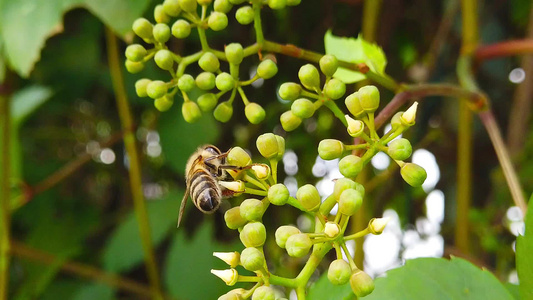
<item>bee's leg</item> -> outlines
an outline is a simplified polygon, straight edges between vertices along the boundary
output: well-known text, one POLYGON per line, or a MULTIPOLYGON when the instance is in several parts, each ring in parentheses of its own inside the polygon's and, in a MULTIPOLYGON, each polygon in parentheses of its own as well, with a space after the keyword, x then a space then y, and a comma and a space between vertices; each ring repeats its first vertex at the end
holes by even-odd
POLYGON ((181 203, 179 213, 177 225, 177 228, 179 228, 184 211, 186 206, 189 195, 190 189, 188 184, 183 198, 181 203))

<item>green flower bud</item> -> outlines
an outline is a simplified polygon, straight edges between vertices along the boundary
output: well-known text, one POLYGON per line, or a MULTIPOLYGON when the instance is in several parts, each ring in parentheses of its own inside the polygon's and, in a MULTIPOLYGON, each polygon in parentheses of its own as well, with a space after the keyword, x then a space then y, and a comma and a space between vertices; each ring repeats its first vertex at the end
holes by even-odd
POLYGON ((172 26, 171 31, 172 31, 172 35, 176 37, 176 38, 183 39, 189 36, 191 31, 191 27, 190 23, 182 19, 180 19, 175 22, 172 26))
POLYGON ((154 59, 158 67, 159 67, 164 70, 169 70, 173 69, 174 59, 173 61, 173 56, 171 51, 164 49, 162 49, 156 52, 154 59))
POLYGON ((165 10, 162 4, 158 4, 154 9, 154 18, 157 23, 168 23, 170 20, 170 16, 166 14, 165 10))
POLYGON ((379 90, 375 86, 371 85, 367 85, 359 89, 360 103, 361 107, 367 112, 373 113, 379 106, 380 98, 379 90))
POLYGON ((281 160, 282 159, 285 152, 285 142, 284 138, 278 135, 275 135, 276 139, 278 143, 278 155, 276 159, 279 160, 281 160))
POLYGON ((238 274, 237 270, 233 269, 219 270, 213 270, 212 268, 211 273, 216 276, 223 280, 228 286, 232 286, 237 282, 238 278, 238 274))
POLYGON ((290 236, 301 233, 299 229, 293 226, 287 225, 283 225, 285 226, 281 226, 276 230, 275 234, 276 244, 281 248, 285 248, 287 240, 290 236))
POLYGON ((135 62, 128 60, 125 61, 125 66, 128 72, 133 74, 138 73, 144 69, 144 65, 145 66, 143 62, 135 62))
POLYGON ((345 100, 345 104, 348 109, 352 115, 353 115, 357 118, 361 117, 365 112, 361 105, 360 100, 360 96, 358 92, 357 92, 350 94, 345 100))
POLYGON ((281 85, 279 89, 279 95, 281 99, 292 101, 296 99, 300 96, 302 88, 299 84, 291 82, 286 82, 281 85))
POLYGON ((362 132, 363 134, 364 128, 364 124, 362 121, 353 119, 349 115, 345 115, 348 124, 347 131, 351 137, 356 137, 360 136, 362 132))
POLYGON ((250 271, 256 271, 260 269, 264 266, 265 258, 263 253, 258 249, 254 247, 248 247, 243 250, 240 256, 240 262, 242 266, 246 269, 250 271))
POLYGON ((212 2, 212 0, 197 0, 197 3, 202 6, 210 5, 212 2))
POLYGON ((343 191, 340 196, 339 203, 339 212, 345 215, 350 216, 354 215, 361 206, 363 202, 363 197, 360 192, 354 189, 350 188, 343 191))
POLYGON ((182 113, 184 118, 186 122, 191 123, 193 123, 197 121, 201 118, 201 111, 197 104, 196 103, 191 101, 188 101, 183 103, 182 108, 182 113))
POLYGON ((316 187, 310 184, 306 184, 298 189, 296 194, 296 198, 305 209, 309 211, 317 211, 321 203, 321 198, 316 187))
POLYGON ((224 217, 226 224, 227 227, 234 230, 244 226, 247 222, 247 220, 242 217, 240 213, 240 207, 237 206, 230 209, 225 212, 224 217))
POLYGON ((218 299, 219 300, 243 300, 243 294, 247 292, 247 291, 241 288, 237 288, 239 289, 234 289, 225 294, 220 296, 218 299))
POLYGON ((218 99, 217 99, 215 94, 211 93, 207 93, 198 97, 197 102, 200 108, 203 112, 211 111, 217 105, 218 99))
POLYGON ((374 289, 374 283, 372 279, 368 274, 363 271, 357 269, 353 271, 353 272, 350 278, 350 285, 354 294, 358 297, 364 297, 370 294, 374 289))
POLYGON ((256 221, 260 220, 263 215, 264 211, 264 209, 263 202, 257 199, 250 198, 243 201, 240 206, 240 210, 241 216, 245 219, 249 221, 256 221))
POLYGON ((314 90, 319 88, 320 86, 320 77, 317 68, 311 64, 306 64, 300 68, 299 73, 298 71, 298 76, 303 86, 310 90, 314 90))
POLYGON ((238 43, 231 43, 225 47, 225 51, 226 57, 229 63, 236 65, 239 65, 242 61, 244 57, 244 54, 242 45, 238 43))
POLYGON ((285 111, 280 117, 280 122, 282 126, 285 131, 290 131, 294 130, 301 124, 302 120, 302 119, 296 116, 291 112, 293 111, 285 111))
POLYGON ((351 276, 351 269, 349 264, 345 260, 341 259, 337 259, 332 262, 331 263, 328 269, 327 277, 330 282, 335 285, 343 285, 348 282, 351 276))
POLYGON ((245 110, 245 115, 251 124, 258 124, 264 120, 266 114, 264 109, 258 104, 253 102, 246 105, 245 110))
POLYGON ((143 18, 139 18, 134 21, 132 28, 135 34, 140 37, 144 39, 151 39, 153 36, 153 26, 147 19, 143 18))
POLYGON ((228 13, 232 8, 233 6, 230 2, 229 0, 215 0, 214 3, 214 10, 218 12, 224 13, 228 13))
POLYGON ((243 3, 248 0, 229 0, 230 3, 234 5, 238 5, 243 3))
POLYGON ((349 178, 355 178, 362 171, 363 167, 364 167, 363 162, 359 156, 351 155, 347 155, 340 160, 339 165, 339 169, 342 175, 349 178))
POLYGON ((185 74, 181 76, 178 81, 178 88, 183 91, 185 92, 189 92, 194 89, 195 85, 196 87, 195 80, 192 76, 188 74, 185 74))
POLYGON ((416 114, 418 103, 419 102, 414 102, 412 106, 404 113, 401 115, 400 119, 403 125, 408 126, 412 126, 415 124, 416 114))
POLYGON ((413 163, 407 163, 402 166, 401 171, 401 175, 405 182, 414 187, 418 187, 422 185, 426 179, 427 178, 427 174, 425 170, 425 169, 418 165, 413 163))
POLYGON ((198 62, 198 64, 202 69, 202 70, 213 73, 217 71, 220 67, 220 63, 218 59, 214 54, 210 52, 205 52, 201 57, 198 62))
POLYGON ((240 234, 240 239, 243 244, 247 247, 261 247, 264 243, 266 239, 266 230, 263 224, 259 222, 250 222, 244 226, 240 234))
POLYGON ((270 175, 270 173, 271 171, 269 166, 265 164, 256 164, 251 167, 251 168, 257 178, 261 180, 266 180, 270 175))
POLYGON ((155 99, 162 97, 167 93, 167 84, 164 82, 160 80, 154 80, 147 85, 147 94, 150 98, 155 99))
POLYGON ((154 26, 153 31, 153 35, 155 40, 160 43, 166 43, 169 39, 171 34, 170 29, 170 27, 165 23, 159 23, 154 26))
POLYGON ((335 181, 333 194, 335 198, 339 201, 341 195, 344 190, 349 189, 354 189, 358 191, 362 195, 360 196, 364 197, 365 191, 364 187, 360 184, 350 179, 346 178, 340 178, 335 181))
POLYGON ((287 0, 287 5, 290 6, 296 6, 300 4, 301 2, 301 0, 287 0))
POLYGON ((345 94, 346 90, 346 85, 340 80, 335 78, 331 78, 327 83, 324 88, 324 93, 325 91, 326 96, 334 100, 341 98, 345 94))
POLYGON ((227 27, 228 23, 228 19, 226 15, 226 14, 214 11, 213 11, 209 17, 208 20, 208 26, 214 31, 218 31, 222 30, 227 27))
POLYGON ((304 98, 301 98, 294 101, 291 106, 291 110, 294 115, 300 118, 304 119, 309 118, 314 114, 315 110, 314 104, 313 102, 309 100, 304 98))
POLYGON ((178 17, 181 12, 181 8, 179 5, 179 1, 177 0, 165 0, 163 3, 163 7, 166 14, 173 17, 178 17))
POLYGON ((312 246, 312 241, 307 234, 303 233, 298 233, 300 234, 295 234, 290 236, 287 240, 285 246, 288 254, 293 257, 302 257, 306 255, 309 251, 312 246))
POLYGON ((150 79, 144 78, 136 81, 135 86, 136 94, 140 97, 147 97, 147 86, 151 81, 150 79))
POLYGON ((265 79, 269 79, 276 75, 278 71, 278 68, 276 63, 270 59, 265 59, 259 64, 257 69, 257 73, 259 77, 265 79))
POLYGON ((237 10, 235 15, 236 19, 240 24, 245 25, 252 23, 254 20, 254 12, 252 7, 250 6, 245 6, 241 7, 237 10))
POLYGON ((270 187, 268 191, 268 196, 267 196, 270 202, 271 203, 275 205, 281 206, 286 204, 289 198, 289 192, 286 186, 280 183, 279 183, 270 187))
POLYGON ((395 131, 395 130, 404 126, 401 120, 401 116, 402 116, 404 112, 402 111, 398 111, 391 119, 391 125, 392 129, 391 130, 395 131))
POLYGON ((319 62, 320 70, 321 68, 322 73, 329 77, 332 77, 335 72, 337 71, 338 65, 338 61, 336 57, 333 55, 327 54, 323 56, 322 57, 319 62))
POLYGON ((271 9, 277 10, 285 8, 286 4, 287 4, 287 0, 268 0, 268 4, 271 9))
POLYGON ((340 227, 337 223, 329 221, 328 223, 327 221, 324 227, 324 232, 328 238, 333 238, 337 237, 340 232, 340 227))
POLYGON ((344 145, 341 141, 333 139, 325 139, 319 142, 318 151, 320 157, 325 160, 332 160, 338 158, 340 158, 344 152, 345 148, 344 145))
POLYGON ((412 153, 412 148, 411 144, 408 139, 403 138, 399 138, 394 140, 389 144, 387 153, 392 159, 400 161, 407 159, 412 153))
POLYGON ((215 86, 215 76, 213 73, 209 72, 202 72, 197 76, 195 80, 198 87, 203 90, 210 90, 214 88, 215 86))
POLYGON ((262 156, 268 159, 270 159, 275 158, 278 154, 278 150, 279 150, 278 146, 278 141, 276 137, 273 133, 266 133, 261 135, 257 138, 256 143, 257 148, 262 156))
POLYGON ((241 180, 238 180, 234 181, 219 181, 218 184, 224 188, 230 191, 237 193, 243 193, 245 190, 245 183, 241 180))
POLYGON ((220 259, 226 263, 232 268, 234 268, 239 265, 240 259, 240 254, 237 252, 214 252, 213 255, 214 256, 220 259))
POLYGON ((180 6, 183 11, 190 12, 196 12, 197 8, 197 1, 195 0, 178 0, 180 6))
POLYGON ((389 217, 385 218, 375 218, 371 219, 369 223, 368 228, 371 233, 375 235, 379 235, 382 233, 390 219, 389 217))
POLYGON ((233 108, 230 102, 225 101, 227 102, 222 102, 217 105, 213 113, 215 119, 219 121, 224 123, 229 121, 229 119, 231 119, 233 112, 233 108))
POLYGON ((254 300, 275 300, 276 298, 274 290, 271 287, 267 286, 259 286, 254 292, 251 299, 254 300))
POLYGON ((138 44, 133 44, 131 45, 130 45, 126 48, 125 55, 127 59, 133 62, 141 62, 144 58, 145 57, 147 52, 145 48, 142 45, 138 44))
POLYGON ((158 110, 162 112, 167 111, 173 104, 173 98, 168 95, 163 95, 165 96, 155 99, 154 104, 154 105, 156 108, 158 110))
POLYGON ((234 78, 228 73, 224 72, 219 74, 216 77, 216 81, 215 81, 217 89, 218 89, 222 91, 227 91, 231 90, 236 87, 235 86, 235 82, 234 78))
POLYGON ((227 160, 228 164, 233 166, 244 167, 249 165, 253 162, 250 156, 245 150, 240 147, 233 147, 228 154, 227 160))

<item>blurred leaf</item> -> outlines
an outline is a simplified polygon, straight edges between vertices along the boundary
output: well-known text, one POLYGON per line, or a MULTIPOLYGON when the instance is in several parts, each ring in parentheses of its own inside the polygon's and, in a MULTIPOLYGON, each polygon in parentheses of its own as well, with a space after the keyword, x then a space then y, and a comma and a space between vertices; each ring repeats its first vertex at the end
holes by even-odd
POLYGON ((355 299, 355 295, 353 292, 349 283, 347 283, 341 286, 333 285, 327 277, 327 273, 325 273, 320 276, 319 280, 310 287, 309 292, 308 299, 311 300, 332 299, 341 300, 350 300, 355 299))
MULTIPOLYGON (((370 43, 364 40, 360 34, 357 39, 353 38, 341 37, 334 36, 329 29, 325 35, 324 40, 326 53, 334 55, 340 60, 353 63, 364 63, 374 72, 385 76, 384 72, 387 61, 383 50, 375 44, 370 43)), ((347 83, 352 83, 363 80, 367 77, 359 72, 353 71, 343 68, 339 68, 333 77, 335 77, 347 83)))
POLYGON ((3 0, 0 4, 0 38, 5 42, 5 56, 11 67, 23 77, 27 77, 40 57, 40 53, 47 38, 58 33, 63 30, 62 17, 65 12, 75 7, 81 6, 86 7, 101 19, 116 32, 122 36, 128 32, 132 22, 147 8, 149 0, 23 0, 3 0))
POLYGON ((11 112, 12 122, 17 126, 22 122, 32 113, 50 98, 52 94, 52 90, 50 88, 38 85, 33 85, 18 91, 13 95, 12 100, 11 112))
POLYGON ((525 236, 518 236, 516 248, 516 266, 520 284, 520 294, 522 299, 533 299, 533 243, 533 193, 529 200, 529 205, 525 220, 525 236))
MULTIPOLYGON (((121 223, 113 232, 108 240, 103 253, 103 265, 106 270, 114 272, 121 272, 129 270, 143 261, 144 254, 143 253, 138 223, 134 211, 131 211, 121 223)), ((147 208, 152 240, 152 245, 157 246, 167 235, 169 230, 176 225, 178 213, 179 201, 183 195, 182 191, 173 191, 165 195, 163 199, 147 202, 147 208)))
POLYGON ((71 299, 74 300, 92 300, 96 299, 101 300, 110 300, 114 299, 114 290, 110 286, 102 284, 96 283, 91 283, 93 284, 88 284, 78 290, 71 299))
POLYGON ((210 269, 228 269, 227 265, 213 256, 213 252, 234 251, 243 245, 222 245, 216 242, 213 235, 211 222, 204 222, 191 240, 187 240, 183 230, 178 231, 175 235, 169 249, 165 263, 164 278, 164 282, 171 295, 179 296, 179 298, 184 300, 203 299, 216 299, 234 287, 228 287, 222 280, 210 273, 210 269), (199 288, 200 285, 208 288, 199 288))
POLYGON ((480 269, 464 259, 454 257, 450 260, 439 258, 420 258, 407 261, 405 265, 387 272, 385 277, 375 280, 375 290, 364 300, 381 299, 393 300, 398 299, 422 300, 430 299, 434 300, 443 299, 477 299, 482 300, 489 299, 510 300, 514 299, 501 283, 490 272, 480 269))
POLYGON ((72 279, 58 279, 53 282, 50 285, 39 299, 44 300, 71 299, 76 292, 86 286, 88 284, 81 281, 76 280, 72 279))
POLYGON ((514 298, 515 300, 519 300, 521 299, 520 294, 520 289, 519 285, 513 284, 508 282, 504 284, 505 287, 514 298))

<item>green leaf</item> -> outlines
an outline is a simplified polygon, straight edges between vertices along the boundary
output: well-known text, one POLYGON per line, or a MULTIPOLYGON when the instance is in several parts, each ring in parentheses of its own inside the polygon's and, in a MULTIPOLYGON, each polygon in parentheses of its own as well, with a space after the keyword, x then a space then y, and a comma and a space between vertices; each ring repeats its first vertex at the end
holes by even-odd
POLYGON ((47 101, 52 95, 52 90, 47 87, 37 85, 33 85, 18 91, 14 94, 12 98, 11 113, 12 121, 16 128, 32 113, 39 107, 47 101))
MULTIPOLYGON (((365 63, 373 72, 384 75, 385 68, 387 61, 383 50, 375 44, 365 41, 360 34, 357 39, 353 38, 341 37, 334 36, 329 29, 325 35, 324 40, 326 53, 334 55, 340 60, 352 63, 365 63)), ((340 67, 334 75, 334 77, 339 79, 348 84, 363 80, 367 77, 359 72, 353 71, 340 67)))
POLYGON ((169 292, 183 300, 204 299, 216 299, 221 295, 236 287, 227 287, 224 282, 210 273, 210 269, 229 269, 228 265, 213 256, 213 252, 236 251, 236 249, 242 249, 243 245, 221 245, 216 242, 212 231, 213 226, 211 222, 204 222, 191 240, 186 239, 184 230, 177 231, 169 248, 168 254, 165 262, 164 279, 164 283, 169 292))
POLYGON ((102 300, 110 300, 114 299, 114 290, 110 286, 102 284, 94 283, 93 284, 89 284, 79 289, 71 299, 74 300, 91 300, 95 299, 102 300))
POLYGON ((522 299, 533 299, 533 256, 532 258, 533 249, 533 193, 529 200, 529 205, 525 220, 525 235, 517 237, 516 254, 516 265, 520 284, 520 294, 522 299))
POLYGON ((365 300, 382 299, 394 300, 398 299, 421 300, 457 299, 482 300, 488 299, 513 300, 513 296, 505 288, 490 272, 480 269, 464 259, 453 257, 449 260, 439 258, 420 258, 407 261, 405 265, 399 268, 388 271, 385 277, 376 279, 374 292, 365 298, 365 300))
MULTIPOLYGON (((138 223, 134 212, 132 211, 114 231, 108 241, 103 254, 103 265, 106 270, 114 272, 120 272, 127 271, 134 267, 143 261, 144 253, 143 253, 138 223)), ((147 203, 147 211, 150 224, 150 229, 153 246, 156 246, 161 243, 171 228, 175 228, 178 214, 179 200, 183 197, 183 192, 178 192, 174 191, 167 194, 163 199, 153 200, 147 203)))
POLYGON ((505 287, 514 298, 516 300, 521 300, 520 293, 520 289, 519 285, 513 284, 508 282, 504 284, 505 287))
POLYGON ((310 287, 309 292, 308 299, 311 300, 334 299, 339 300, 350 300, 355 299, 355 295, 352 291, 351 287, 349 283, 339 286, 332 284, 327 277, 327 273, 325 273, 320 276, 319 280, 310 287))
POLYGON ((0 4, 0 39, 3 40, 5 56, 10 66, 21 76, 27 77, 40 57, 40 53, 45 44, 47 38, 58 33, 63 30, 62 17, 65 12, 76 7, 86 7, 117 33, 123 36, 128 32, 132 23, 146 8, 149 2, 148 0, 3 0, 0 4))

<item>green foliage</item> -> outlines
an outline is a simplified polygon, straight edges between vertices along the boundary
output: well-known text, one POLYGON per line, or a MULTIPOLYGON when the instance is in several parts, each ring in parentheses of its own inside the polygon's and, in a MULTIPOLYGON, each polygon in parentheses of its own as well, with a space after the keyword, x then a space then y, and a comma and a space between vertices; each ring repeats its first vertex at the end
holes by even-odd
POLYGON ((532 203, 533 197, 533 193, 530 198, 528 211, 525 217, 525 235, 517 237, 516 252, 516 265, 520 283, 520 295, 522 299, 531 299, 533 296, 533 258, 531 254, 533 250, 533 207, 532 203))

